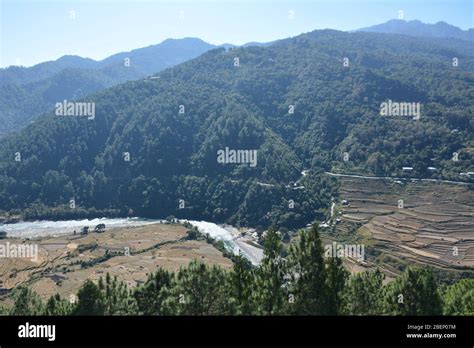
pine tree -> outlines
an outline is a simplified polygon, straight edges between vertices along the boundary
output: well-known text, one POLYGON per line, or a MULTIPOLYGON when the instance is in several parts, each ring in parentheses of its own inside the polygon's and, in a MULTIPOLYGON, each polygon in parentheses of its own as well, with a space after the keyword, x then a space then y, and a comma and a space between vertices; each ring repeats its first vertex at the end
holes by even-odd
POLYGON ((178 272, 172 284, 171 288, 163 305, 163 313, 168 314, 191 315, 220 315, 227 314, 229 309, 229 294, 226 293, 227 287, 228 276, 221 267, 215 266, 210 267, 203 263, 194 260, 186 267, 182 267, 178 272))
POLYGON ((291 312, 295 314, 308 315, 320 315, 327 312, 325 298, 327 293, 326 282, 326 271, 324 262, 322 245, 316 225, 313 225, 309 231, 300 231, 299 240, 290 247, 290 261, 291 293, 294 297, 294 304, 290 306, 291 312))
POLYGON ((392 282, 385 286, 384 293, 384 313, 392 315, 440 315, 442 312, 442 304, 437 284, 430 269, 422 269, 413 267, 409 267, 398 277, 392 282))
POLYGON ((474 279, 463 279, 451 285, 444 291, 443 295, 444 307, 444 311, 443 309, 445 315, 459 315, 474 316, 474 279))
POLYGON ((232 301, 233 299, 232 313, 239 315, 250 315, 254 307, 252 300, 252 293, 254 289, 254 276, 251 263, 246 258, 240 255, 235 258, 232 272, 230 274, 229 285, 232 301))
POLYGON ((345 284, 349 273, 345 269, 342 262, 342 259, 338 257, 329 257, 325 260, 326 266, 326 289, 327 291, 325 299, 326 301, 324 314, 331 315, 337 315, 341 313, 343 300, 342 300, 345 284))
POLYGON ((172 282, 174 274, 167 271, 161 268, 160 267, 157 271, 149 275, 147 281, 142 285, 136 288, 133 295, 137 303, 139 313, 147 315, 159 315, 163 314, 163 304, 169 292, 172 282))
POLYGON ((382 314, 381 304, 383 292, 382 293, 384 276, 378 269, 375 271, 370 271, 358 273, 351 276, 344 291, 344 313, 351 315, 378 315, 382 314))
POLYGON ((264 256, 260 266, 257 270, 255 298, 256 304, 256 313, 266 315, 275 315, 284 313, 284 304, 287 298, 284 287, 285 283, 284 260, 281 256, 282 252, 282 246, 280 238, 275 228, 270 228, 266 234, 264 242, 264 256))
POLYGON ((78 315, 105 315, 105 308, 102 293, 98 286, 94 284, 91 280, 87 279, 83 285, 82 285, 77 294, 78 300, 77 306, 73 309, 73 314, 78 315))
POLYGON ((111 277, 109 273, 106 274, 105 283, 100 277, 98 286, 102 293, 101 297, 103 302, 105 315, 118 315, 133 314, 137 312, 137 308, 135 300, 131 295, 125 283, 118 281, 117 276, 111 277))
POLYGON ((72 306, 68 301, 62 298, 59 294, 54 294, 56 295, 51 296, 48 300, 45 307, 45 315, 62 316, 66 315, 70 315, 73 307, 72 306))
POLYGON ((10 315, 38 315, 42 314, 43 310, 43 305, 41 299, 36 292, 32 291, 29 287, 22 285, 14 290, 13 297, 14 302, 13 306, 10 311, 10 315))

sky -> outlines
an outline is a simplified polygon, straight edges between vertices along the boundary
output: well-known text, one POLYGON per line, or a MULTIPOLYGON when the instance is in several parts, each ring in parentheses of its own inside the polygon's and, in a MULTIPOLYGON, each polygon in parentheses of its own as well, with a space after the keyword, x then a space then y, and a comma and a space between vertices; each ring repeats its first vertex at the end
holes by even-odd
POLYGON ((402 10, 404 19, 409 20, 417 19, 427 23, 445 22, 466 29, 474 27, 474 0, 262 0, 152 0, 146 1, 114 0, 81 0, 77 1, 57 0, 0 0, 0 67, 15 65, 30 66, 42 62, 57 59, 64 55, 77 55, 99 60, 113 54, 159 43, 168 38, 197 37, 212 44, 232 43, 237 45, 252 41, 266 42, 293 36, 317 29, 353 30, 385 22, 397 18, 402 10))

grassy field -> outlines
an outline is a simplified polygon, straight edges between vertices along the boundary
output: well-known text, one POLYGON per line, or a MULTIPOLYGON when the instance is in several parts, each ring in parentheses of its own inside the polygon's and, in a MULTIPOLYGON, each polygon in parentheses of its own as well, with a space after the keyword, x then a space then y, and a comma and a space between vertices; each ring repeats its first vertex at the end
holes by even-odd
MULTIPOLYGON (((211 264, 217 264, 227 268, 232 266, 231 260, 223 257, 222 253, 204 241, 186 240, 186 229, 180 225, 153 224, 147 226, 111 229, 101 233, 91 233, 85 236, 71 235, 56 237, 46 237, 25 242, 38 244, 38 258, 36 262, 28 259, 8 258, 0 260, 0 287, 5 293, 21 284, 28 284, 43 298, 47 298, 53 294, 58 293, 65 297, 75 294, 86 279, 97 280, 109 273, 130 285, 134 286, 144 281, 148 274, 160 267, 173 271, 195 259, 211 264)), ((23 243, 21 239, 9 238, 8 243, 23 243)), ((5 243, 7 239, 0 242, 5 243)))

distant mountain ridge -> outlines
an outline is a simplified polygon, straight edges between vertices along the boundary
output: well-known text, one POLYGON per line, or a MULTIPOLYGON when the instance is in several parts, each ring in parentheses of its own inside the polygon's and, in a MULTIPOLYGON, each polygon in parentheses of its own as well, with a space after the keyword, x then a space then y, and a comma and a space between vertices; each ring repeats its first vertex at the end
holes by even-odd
POLYGON ((358 31, 399 34, 422 37, 443 38, 451 38, 474 42, 474 29, 463 30, 457 27, 442 21, 432 24, 424 23, 418 20, 412 20, 410 21, 395 19, 384 23, 364 28, 358 29, 358 31))
MULTIPOLYGON (((266 47, 277 44, 280 40, 265 43, 249 42, 240 46, 227 43, 217 46, 196 38, 184 38, 182 39, 168 39, 158 44, 115 54, 99 61, 74 55, 66 55, 54 61, 44 62, 31 67, 20 67, 16 66, 0 69, 0 137, 22 128, 34 120, 41 114, 52 109, 55 101, 65 99, 71 100, 84 97, 102 89, 114 86, 127 81, 140 79, 199 56, 209 50, 217 48, 258 47, 266 47), (130 65, 125 64, 128 57, 130 65)), ((358 30, 361 31, 379 33, 394 33, 428 38, 439 44, 444 40, 443 47, 451 51, 465 45, 461 40, 473 42, 474 28, 465 31, 443 22, 435 24, 425 24, 417 20, 412 21, 392 20, 386 23, 358 30), (453 41, 449 38, 459 38, 453 41)), ((474 45, 466 45, 464 52, 472 54, 474 50, 474 45)))
POLYGON ((24 67, 12 66, 0 70, 0 136, 22 128, 42 113, 52 108, 56 100, 81 98, 99 90, 119 84, 126 81, 139 79, 196 57, 209 50, 218 47, 196 38, 184 38, 182 39, 168 39, 159 44, 115 54, 100 61, 71 55, 64 56, 54 61, 44 62, 31 67, 24 67))
POLYGON ((112 64, 119 64, 123 65, 123 59, 128 58, 133 59, 133 65, 139 65, 145 61, 156 65, 149 68, 150 69, 160 68, 159 64, 163 61, 164 58, 169 58, 170 53, 175 53, 179 49, 183 54, 192 50, 202 51, 203 48, 209 49, 216 48, 217 46, 206 42, 198 38, 187 38, 178 39, 167 39, 158 44, 136 49, 126 52, 120 52, 112 55, 101 60, 96 60, 75 55, 66 55, 59 58, 57 60, 40 63, 30 67, 16 66, 12 66, 5 68, 0 68, 0 85, 4 85, 10 83, 23 84, 47 78, 60 71, 67 68, 92 69, 100 69, 112 64))
MULTIPOLYGON (((99 61, 74 55, 65 55, 54 61, 44 62, 31 67, 11 66, 7 68, 0 69, 0 136, 20 129, 32 121, 42 113, 47 111, 53 107, 55 101, 65 99, 71 100, 81 98, 102 89, 110 87, 128 81, 142 78, 196 57, 211 49, 222 47, 227 49, 239 46, 231 44, 214 45, 197 38, 188 38, 178 39, 167 39, 158 44, 136 49, 126 52, 117 53, 99 61), (125 60, 129 62, 128 67, 125 60)), ((266 43, 248 42, 241 47, 256 46, 269 46, 272 42, 266 43)))

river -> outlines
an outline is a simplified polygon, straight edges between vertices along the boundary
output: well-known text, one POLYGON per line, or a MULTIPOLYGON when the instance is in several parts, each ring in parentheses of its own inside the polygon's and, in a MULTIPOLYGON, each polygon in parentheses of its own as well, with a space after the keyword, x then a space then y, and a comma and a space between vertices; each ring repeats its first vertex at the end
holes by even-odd
MULTIPOLYGON (((100 218, 87 220, 43 221, 21 222, 9 224, 0 224, 0 231, 5 231, 9 237, 30 238, 45 236, 55 236, 71 234, 75 231, 79 233, 83 226, 87 226, 92 229, 99 224, 105 224, 107 229, 129 227, 136 227, 164 222, 163 220, 155 219, 134 218, 100 218)), ((241 253, 255 265, 259 264, 263 256, 263 250, 255 246, 257 244, 248 236, 242 236, 239 230, 232 226, 226 225, 218 225, 214 223, 203 221, 191 221, 188 222, 198 228, 201 233, 208 234, 213 239, 223 241, 224 245, 228 251, 237 254, 241 253)), ((182 222, 188 220, 181 220, 182 222)))

